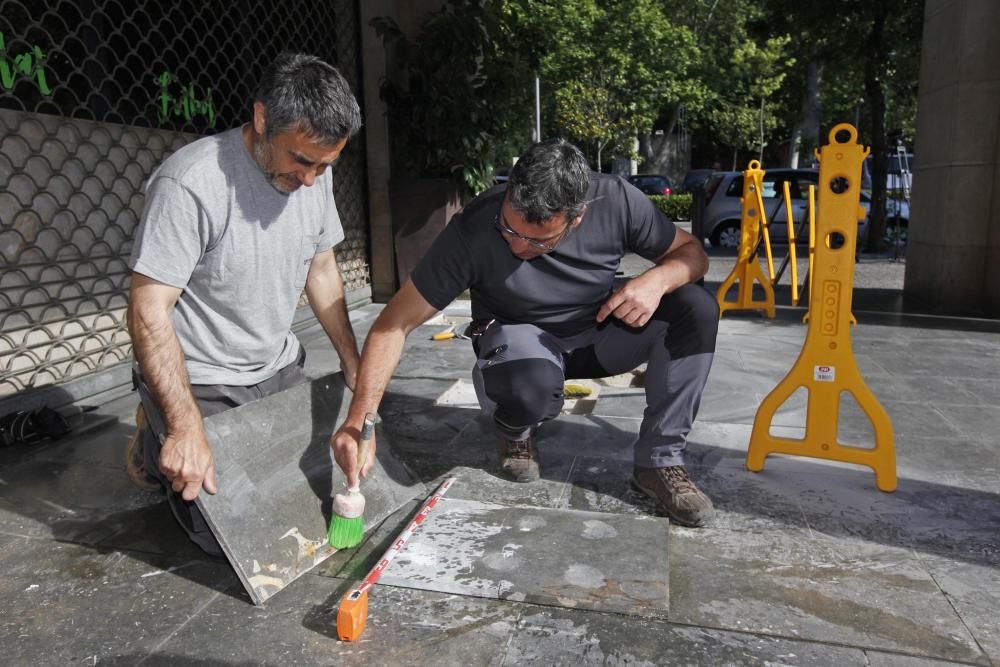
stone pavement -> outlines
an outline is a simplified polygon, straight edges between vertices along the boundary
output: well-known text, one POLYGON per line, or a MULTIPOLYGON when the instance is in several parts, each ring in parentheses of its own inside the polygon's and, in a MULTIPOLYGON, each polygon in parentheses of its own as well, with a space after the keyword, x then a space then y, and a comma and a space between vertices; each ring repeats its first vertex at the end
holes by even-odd
MULTIPOLYGON (((372 531, 359 549, 338 553, 257 608, 252 605, 228 563, 207 557, 186 542, 159 493, 135 490, 124 473, 121 453, 133 427, 134 395, 125 393, 81 414, 74 436, 57 442, 0 450, 0 640, 4 664, 284 665, 293 664, 397 665, 645 664, 742 665, 1000 665, 1000 322, 879 313, 876 295, 856 295, 873 310, 859 311, 852 345, 863 375, 894 421, 900 486, 893 494, 879 492, 868 469, 793 457, 771 457, 760 474, 742 467, 756 407, 791 366, 805 337, 800 311, 782 307, 776 320, 738 314, 722 319, 717 355, 690 446, 691 473, 715 501, 719 516, 710 528, 688 529, 668 524, 645 499, 629 489, 630 449, 644 404, 639 375, 598 383, 595 400, 582 400, 541 432, 542 480, 522 486, 498 478, 492 437, 469 403, 468 380, 473 355, 465 340, 432 342, 429 335, 468 315, 467 302, 456 302, 439 322, 415 330, 380 411, 397 457, 429 488, 449 474, 459 478, 440 511, 436 511, 372 593, 367 631, 356 645, 335 638, 335 606, 351 581, 364 573, 416 506, 412 503, 372 531)), ((314 378, 336 369, 336 357, 315 324, 299 332, 309 351, 307 370, 314 378)), ((863 444, 872 432, 861 412, 846 407, 839 418, 843 434, 863 444)), ((773 428, 801 434, 804 402, 792 400, 773 428)), ((351 312, 361 338, 381 307, 370 305, 351 312)))

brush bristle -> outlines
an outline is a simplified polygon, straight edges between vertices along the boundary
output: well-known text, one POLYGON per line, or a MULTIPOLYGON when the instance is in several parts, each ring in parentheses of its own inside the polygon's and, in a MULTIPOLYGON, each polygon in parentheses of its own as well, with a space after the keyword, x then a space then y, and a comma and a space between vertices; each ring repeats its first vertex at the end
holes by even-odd
POLYGON ((352 548, 358 545, 364 537, 364 519, 362 515, 354 518, 347 518, 334 514, 331 519, 328 539, 330 546, 336 549, 352 548))

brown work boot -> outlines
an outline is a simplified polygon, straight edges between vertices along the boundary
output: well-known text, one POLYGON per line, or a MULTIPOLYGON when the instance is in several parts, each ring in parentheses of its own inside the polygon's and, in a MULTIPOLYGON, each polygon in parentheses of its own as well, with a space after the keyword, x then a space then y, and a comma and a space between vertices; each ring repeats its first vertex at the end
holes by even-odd
POLYGON ((515 481, 523 483, 535 481, 539 478, 539 469, 537 448, 535 446, 533 436, 517 441, 503 439, 498 446, 498 453, 502 472, 515 481))
POLYGON ((659 501, 670 519, 683 526, 694 527, 702 526, 712 518, 714 510, 711 500, 697 488, 689 476, 685 465, 662 468, 644 468, 635 466, 632 481, 633 486, 659 501))

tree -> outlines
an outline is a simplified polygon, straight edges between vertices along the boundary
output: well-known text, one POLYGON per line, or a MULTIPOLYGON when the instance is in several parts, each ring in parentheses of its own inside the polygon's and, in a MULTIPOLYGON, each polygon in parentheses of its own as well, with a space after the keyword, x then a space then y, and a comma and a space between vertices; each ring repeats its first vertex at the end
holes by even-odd
POLYGON ((651 129, 664 104, 677 101, 696 53, 693 35, 689 29, 668 19, 662 2, 651 0, 557 0, 546 2, 536 0, 509 0, 505 5, 512 24, 511 35, 542 77, 555 130, 596 148, 601 160, 606 149, 619 155, 632 153, 631 142, 636 132, 651 129))
POLYGON ((393 160, 403 171, 419 177, 455 177, 473 195, 493 185, 495 165, 508 162, 528 141, 530 124, 524 110, 529 105, 531 72, 526 60, 508 45, 500 0, 469 2, 452 0, 427 18, 413 41, 405 36, 393 20, 381 16, 371 21, 402 73, 384 82, 381 93, 387 104, 391 132, 393 160))
POLYGON ((786 36, 769 38, 760 45, 755 41, 749 39, 736 47, 731 53, 724 84, 719 85, 705 114, 709 125, 722 140, 733 148, 734 162, 733 169, 737 168, 735 163, 738 149, 758 147, 758 154, 761 158, 767 141, 779 124, 775 110, 776 104, 770 99, 780 88, 785 77, 785 70, 791 62, 784 54, 790 38, 786 36))

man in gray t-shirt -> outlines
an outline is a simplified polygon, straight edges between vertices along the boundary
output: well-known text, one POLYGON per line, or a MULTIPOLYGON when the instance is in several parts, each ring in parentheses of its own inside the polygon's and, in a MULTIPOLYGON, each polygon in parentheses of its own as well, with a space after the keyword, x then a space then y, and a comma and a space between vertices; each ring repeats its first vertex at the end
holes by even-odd
POLYGON ((304 350, 290 328, 302 291, 338 353, 347 384, 353 387, 359 363, 357 344, 347 315, 343 284, 332 247, 345 238, 333 195, 331 167, 361 125, 360 110, 345 80, 335 68, 312 56, 284 53, 265 71, 255 96, 251 123, 192 143, 178 150, 157 169, 146 186, 146 202, 130 262, 133 271, 128 318, 137 366, 136 379, 148 425, 133 442, 130 473, 135 479, 138 470, 167 487, 173 511, 194 542, 213 553, 219 548, 193 502, 201 490, 217 493, 213 456, 202 426, 202 418, 303 381, 304 350))
POLYGON ((619 177, 591 173, 580 150, 558 138, 533 145, 517 162, 507 185, 482 193, 455 216, 372 326, 347 419, 332 439, 333 454, 351 484, 365 468, 355 461, 357 436, 364 414, 376 409, 403 349, 405 336, 467 289, 471 293, 473 325, 470 331, 478 359, 471 373, 479 401, 497 431, 502 474, 518 482, 533 482, 541 473, 535 435, 543 423, 555 418, 563 408, 565 379, 616 376, 646 363, 645 390, 647 403, 634 448, 633 485, 657 499, 672 520, 691 527, 706 524, 714 513, 711 501, 690 479, 685 463, 686 443, 713 360, 718 324, 718 308, 713 296, 695 282, 706 273, 709 261, 699 240, 674 226, 642 193, 619 177), (622 257, 631 251, 655 262, 649 270, 627 281, 614 278, 622 257))

